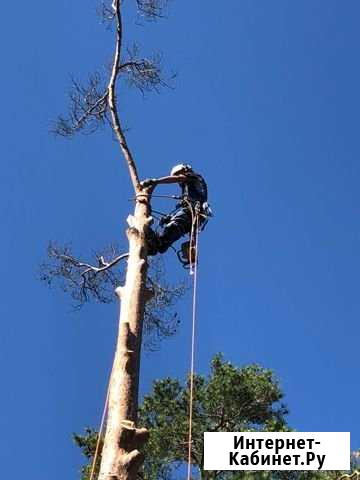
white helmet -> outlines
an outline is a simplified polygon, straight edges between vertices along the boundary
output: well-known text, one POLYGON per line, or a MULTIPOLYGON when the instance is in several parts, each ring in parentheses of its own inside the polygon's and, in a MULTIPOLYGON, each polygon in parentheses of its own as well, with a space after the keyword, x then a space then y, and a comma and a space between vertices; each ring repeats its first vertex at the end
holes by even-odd
POLYGON ((192 169, 191 165, 187 164, 180 164, 175 166, 171 169, 170 176, 178 175, 179 173, 188 171, 192 171, 192 169))

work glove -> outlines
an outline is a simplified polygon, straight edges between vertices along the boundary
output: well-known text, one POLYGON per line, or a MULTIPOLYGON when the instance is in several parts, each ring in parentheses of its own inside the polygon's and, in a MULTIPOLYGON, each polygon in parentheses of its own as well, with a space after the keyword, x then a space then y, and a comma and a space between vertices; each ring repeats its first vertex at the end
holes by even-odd
POLYGON ((153 185, 155 185, 153 184, 157 181, 154 179, 149 179, 151 178, 147 179, 146 179, 141 182, 141 186, 147 188, 145 187, 149 187, 153 185))
POLYGON ((162 226, 167 225, 165 224, 169 223, 170 219, 171 219, 171 215, 164 215, 164 217, 163 215, 159 221, 159 225, 162 226))

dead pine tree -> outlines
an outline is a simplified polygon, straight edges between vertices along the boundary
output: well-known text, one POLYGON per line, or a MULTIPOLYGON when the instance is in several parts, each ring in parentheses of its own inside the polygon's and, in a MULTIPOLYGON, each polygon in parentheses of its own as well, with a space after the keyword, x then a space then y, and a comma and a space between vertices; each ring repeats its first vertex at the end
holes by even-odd
MULTIPOLYGON (((70 136, 78 132, 92 132, 101 124, 107 124, 111 126, 125 161, 134 192, 135 202, 134 212, 127 218, 128 225, 127 236, 129 245, 128 254, 119 256, 107 262, 102 255, 98 257, 99 264, 97 267, 78 261, 67 252, 54 254, 62 263, 60 275, 73 281, 72 273, 75 268, 82 268, 82 292, 90 291, 94 295, 98 295, 96 277, 107 274, 111 267, 124 259, 127 263, 124 285, 116 287, 116 292, 121 304, 117 345, 109 387, 106 427, 101 455, 101 463, 98 478, 102 480, 131 480, 136 478, 138 470, 143 461, 141 447, 148 437, 148 431, 137 426, 139 375, 144 313, 147 304, 155 293, 147 280, 148 265, 146 235, 152 221, 151 214, 151 188, 143 186, 140 180, 135 160, 127 142, 119 113, 118 102, 119 93, 117 89, 120 78, 124 78, 130 86, 136 86, 142 93, 152 90, 158 91, 162 86, 168 86, 161 73, 161 56, 157 54, 147 58, 141 58, 139 47, 135 44, 132 48, 123 49, 123 26, 122 17, 123 1, 114 0, 110 3, 102 3, 102 15, 105 20, 114 24, 115 38, 115 50, 108 79, 98 72, 90 76, 87 83, 83 84, 73 79, 70 94, 70 109, 67 117, 59 117, 55 123, 53 130, 57 135, 70 136)), ((155 20, 163 16, 163 10, 166 6, 167 0, 133 0, 141 17, 147 20, 155 20)), ((106 280, 112 284, 111 277, 106 280)))

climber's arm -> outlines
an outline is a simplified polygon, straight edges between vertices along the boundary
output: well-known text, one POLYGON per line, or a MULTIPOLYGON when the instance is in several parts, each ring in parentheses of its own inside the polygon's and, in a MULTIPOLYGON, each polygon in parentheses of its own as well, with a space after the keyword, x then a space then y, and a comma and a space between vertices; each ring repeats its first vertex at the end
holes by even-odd
POLYGON ((157 185, 162 184, 170 184, 179 183, 177 184, 183 183, 188 180, 186 176, 184 175, 173 175, 171 176, 167 176, 158 178, 150 179, 143 180, 141 183, 142 187, 146 188, 147 187, 151 187, 155 188, 157 185))

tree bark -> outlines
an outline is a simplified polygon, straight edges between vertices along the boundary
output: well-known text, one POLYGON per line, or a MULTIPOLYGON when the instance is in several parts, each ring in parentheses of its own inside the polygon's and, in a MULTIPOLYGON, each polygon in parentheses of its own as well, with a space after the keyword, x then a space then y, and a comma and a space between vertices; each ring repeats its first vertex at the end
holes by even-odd
POLYGON ((151 291, 147 290, 146 284, 148 264, 147 259, 147 251, 145 235, 151 221, 150 212, 150 196, 144 189, 144 195, 137 196, 134 215, 129 215, 127 220, 129 225, 127 232, 129 243, 129 253, 125 285, 117 288, 116 292, 121 302, 118 339, 110 382, 107 421, 99 476, 98 480, 136 480, 136 474, 144 459, 139 449, 148 437, 148 430, 136 427, 137 417, 139 377, 143 317, 145 304, 151 296, 151 291))

